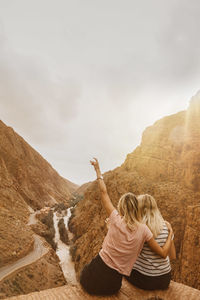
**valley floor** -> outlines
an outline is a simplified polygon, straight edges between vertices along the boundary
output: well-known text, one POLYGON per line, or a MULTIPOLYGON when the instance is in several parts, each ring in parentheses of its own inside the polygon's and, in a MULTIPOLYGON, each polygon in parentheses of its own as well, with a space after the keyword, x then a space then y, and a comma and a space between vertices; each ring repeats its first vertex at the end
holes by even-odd
POLYGON ((0 281, 4 279, 4 278, 8 276, 15 271, 20 269, 36 261, 48 252, 48 248, 44 247, 42 239, 37 235, 34 235, 34 249, 29 254, 13 263, 9 265, 3 266, 5 267, 0 268, 0 281))

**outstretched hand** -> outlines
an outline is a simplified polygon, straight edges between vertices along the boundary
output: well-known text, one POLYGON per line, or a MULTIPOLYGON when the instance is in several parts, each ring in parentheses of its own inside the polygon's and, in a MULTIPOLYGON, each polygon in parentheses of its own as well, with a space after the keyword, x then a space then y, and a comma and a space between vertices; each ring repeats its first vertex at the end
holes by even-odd
POLYGON ((97 158, 93 158, 93 160, 90 160, 91 166, 92 164, 95 170, 96 171, 100 170, 99 166, 99 162, 98 162, 97 158))

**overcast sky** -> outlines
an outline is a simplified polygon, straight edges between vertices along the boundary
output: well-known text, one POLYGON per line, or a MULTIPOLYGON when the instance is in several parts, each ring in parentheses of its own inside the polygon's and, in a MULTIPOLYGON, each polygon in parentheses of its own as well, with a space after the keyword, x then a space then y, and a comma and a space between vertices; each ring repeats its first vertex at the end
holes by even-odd
POLYGON ((32 146, 64 177, 78 184, 95 179, 93 170, 89 165, 89 159, 94 156, 98 157, 101 163, 103 173, 122 164, 126 157, 140 142, 142 133, 145 128, 164 116, 186 109, 190 99, 200 88, 200 0, 194 0, 55 0, 0 0, 0 113, 2 121, 11 126, 32 146))

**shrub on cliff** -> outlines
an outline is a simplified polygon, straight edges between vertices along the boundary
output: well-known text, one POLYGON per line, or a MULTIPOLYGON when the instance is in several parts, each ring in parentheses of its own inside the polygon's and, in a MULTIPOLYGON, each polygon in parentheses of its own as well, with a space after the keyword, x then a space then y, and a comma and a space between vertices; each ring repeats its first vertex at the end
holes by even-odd
POLYGON ((49 213, 43 217, 42 216, 41 222, 47 226, 48 228, 48 229, 43 235, 47 242, 51 245, 54 250, 56 250, 56 243, 54 242, 55 230, 53 220, 53 212, 51 211, 49 211, 49 213))
POLYGON ((69 239, 67 230, 65 226, 64 220, 65 219, 61 218, 58 223, 59 232, 60 234, 60 238, 62 242, 68 245, 69 243, 69 239))
POLYGON ((63 203, 58 203, 54 205, 54 211, 58 211, 58 213, 62 213, 62 211, 66 211, 67 210, 67 206, 63 203))

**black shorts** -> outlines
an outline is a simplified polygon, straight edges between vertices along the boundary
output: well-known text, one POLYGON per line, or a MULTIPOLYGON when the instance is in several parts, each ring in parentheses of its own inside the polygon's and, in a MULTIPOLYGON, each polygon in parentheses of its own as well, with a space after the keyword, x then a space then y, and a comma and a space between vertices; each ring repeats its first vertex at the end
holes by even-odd
POLYGON ((80 282, 82 286, 89 294, 94 295, 111 295, 116 293, 120 290, 122 282, 122 276, 119 272, 114 269, 111 268, 105 264, 99 255, 97 255, 91 262, 84 267, 81 273, 80 280, 80 282))
POLYGON ((130 276, 125 276, 126 279, 135 286, 141 289, 146 290, 164 290, 168 288, 171 278, 171 272, 168 273, 163 275, 157 276, 148 276, 141 273, 136 270, 133 269, 130 276))

